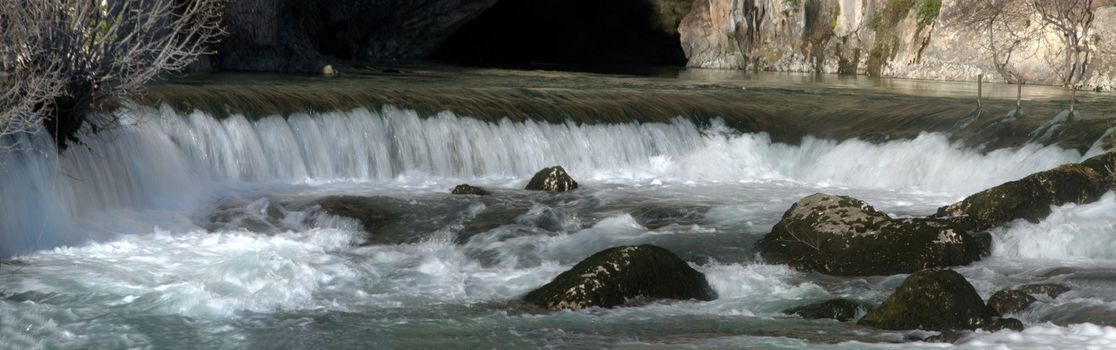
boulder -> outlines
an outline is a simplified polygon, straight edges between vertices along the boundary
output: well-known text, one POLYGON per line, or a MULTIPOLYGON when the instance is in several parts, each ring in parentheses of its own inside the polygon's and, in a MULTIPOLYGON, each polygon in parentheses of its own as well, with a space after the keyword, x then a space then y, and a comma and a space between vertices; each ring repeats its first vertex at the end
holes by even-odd
POLYGON ((1062 284, 1050 283, 1039 283, 1035 284, 1031 284, 1020 286, 1018 289, 1023 292, 1029 294, 1044 294, 1052 298, 1056 298, 1062 294, 1071 290, 1071 288, 1062 284))
POLYGON ((451 193, 454 194, 484 195, 489 195, 490 193, 482 188, 473 186, 466 184, 460 184, 453 189, 451 193))
POLYGON ((982 230, 1001 225, 1016 219, 1022 219, 1032 222, 1037 222, 1050 214, 1052 206, 1057 206, 1069 203, 1089 203, 1097 200, 1106 192, 1112 190, 1114 185, 1112 169, 1116 166, 1116 157, 1113 152, 1091 158, 1081 163, 1063 165, 1053 169, 1032 174, 1021 179, 1008 182, 974 194, 957 203, 939 208, 936 217, 963 217, 973 230, 982 230))
POLYGON ((826 301, 787 309, 782 312, 786 314, 797 315, 805 319, 834 319, 841 322, 845 322, 854 319, 860 310, 870 311, 871 307, 859 302, 847 299, 835 299, 826 301))
POLYGON ((1035 302, 1036 298, 1021 290, 1015 289, 1004 289, 993 294, 988 301, 988 306, 1001 315, 1012 314, 1023 310, 1035 302))
POLYGON ((850 197, 821 194, 814 194, 800 200, 788 209, 772 231, 755 245, 768 263, 784 263, 802 271, 816 271, 829 274, 861 276, 909 273, 928 268, 961 265, 980 259, 983 248, 980 241, 970 236, 960 220, 925 218, 893 219, 862 201, 850 197))
POLYGON ((526 302, 553 311, 566 309, 577 310, 592 307, 609 308, 622 305, 634 298, 697 300, 710 301, 718 297, 709 285, 704 274, 695 270, 668 249, 646 244, 637 246, 624 246, 611 248, 598 252, 578 263, 571 269, 560 274, 549 283, 527 294, 524 298, 526 302))
POLYGON ((331 196, 317 200, 315 204, 320 205, 320 211, 308 216, 306 220, 318 220, 322 213, 356 220, 368 235, 365 244, 394 244, 413 243, 426 238, 426 234, 439 230, 460 220, 459 214, 470 204, 464 201, 450 201, 442 200, 424 201, 420 199, 407 200, 381 196, 371 197, 349 196, 331 196))
POLYGON ((954 329, 976 329, 997 330, 1005 328, 1022 329, 1022 325, 1018 320, 1006 319, 999 319, 995 311, 987 306, 970 283, 961 275, 951 270, 933 269, 916 272, 909 276, 895 292, 891 295, 878 307, 871 311, 858 321, 859 325, 891 330, 902 330, 919 329, 940 331, 954 329))
POLYGON ((560 166, 552 166, 539 171, 534 175, 525 188, 527 190, 557 192, 562 192, 571 191, 578 188, 578 183, 570 177, 564 169, 560 166))

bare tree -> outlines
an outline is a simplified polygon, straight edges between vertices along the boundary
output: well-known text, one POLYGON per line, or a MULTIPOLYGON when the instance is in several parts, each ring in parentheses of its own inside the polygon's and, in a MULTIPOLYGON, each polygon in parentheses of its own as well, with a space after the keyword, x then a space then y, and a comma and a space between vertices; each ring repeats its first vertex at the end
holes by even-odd
POLYGON ((1094 12, 1096 8, 1093 0, 1032 0, 1032 6, 1045 24, 1053 27, 1059 31, 1064 45, 1065 74, 1063 74, 1063 85, 1068 86, 1074 86, 1086 78, 1091 53, 1090 40, 1090 30, 1095 17, 1094 12))
POLYGON ((144 84, 164 74, 181 71, 202 55, 211 53, 211 48, 223 33, 219 23, 227 0, 2 0, 0 6, 0 88, 0 136, 15 132, 33 130, 43 123, 61 147, 75 139, 86 121, 94 130, 114 122, 113 117, 91 113, 108 103, 142 92, 144 84))
POLYGON ((1024 53, 1020 51, 1028 41, 1038 36, 1036 32, 1042 29, 1031 24, 1029 18, 1032 11, 1030 4, 1014 0, 958 0, 947 17, 951 19, 952 24, 983 34, 987 37, 975 42, 990 53, 992 62, 998 74, 1008 83, 1016 83, 1022 78, 1012 64, 1012 59, 1024 53))

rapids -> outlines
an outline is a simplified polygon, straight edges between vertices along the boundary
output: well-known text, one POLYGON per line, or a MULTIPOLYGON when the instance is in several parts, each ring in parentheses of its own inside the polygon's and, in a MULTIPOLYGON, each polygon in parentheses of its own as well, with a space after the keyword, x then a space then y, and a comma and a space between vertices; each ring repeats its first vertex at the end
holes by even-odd
MULTIPOLYGON (((847 278, 799 272, 757 259, 751 247, 795 200, 815 192, 854 195, 895 216, 924 215, 976 191, 1082 158, 1078 151, 1032 144, 980 153, 937 133, 879 143, 806 137, 796 144, 776 143, 767 134, 737 132, 718 119, 700 124, 679 117, 668 123, 562 124, 506 120, 489 122, 444 112, 426 118, 414 111, 390 107, 248 119, 237 115, 218 119, 203 112, 181 113, 165 106, 121 109, 127 122, 57 156, 44 136, 4 139, 38 148, 5 155, 0 181, 0 257, 0 318, 0 348, 138 348, 508 348, 541 347, 600 348, 942 348, 942 344, 902 342, 916 332, 878 331, 832 321, 809 321, 780 314, 786 308, 835 297, 881 302, 906 276, 847 278), (615 245, 653 243, 673 250, 707 275, 721 299, 710 302, 659 302, 628 308, 533 314, 513 302, 592 253, 615 245), (393 226, 401 238, 388 244, 371 244, 357 222, 320 214, 312 200, 337 194, 391 197, 416 214, 393 226), (519 191, 535 170, 560 163, 583 185, 575 192, 557 195, 519 191), (462 181, 494 190, 491 197, 449 196, 448 190, 462 181), (282 217, 264 233, 243 224, 274 217, 282 217)), ((1116 196, 1110 193, 1097 203, 1061 206, 1040 223, 1015 222, 996 230, 993 254, 983 261, 959 269, 985 298, 1000 289, 1030 282, 1064 282, 1074 290, 1056 299, 1045 298, 1018 316, 1028 327, 1023 331, 979 332, 959 342, 959 348, 1103 348, 1116 346, 1116 295, 1111 294, 1116 280, 1116 196)))

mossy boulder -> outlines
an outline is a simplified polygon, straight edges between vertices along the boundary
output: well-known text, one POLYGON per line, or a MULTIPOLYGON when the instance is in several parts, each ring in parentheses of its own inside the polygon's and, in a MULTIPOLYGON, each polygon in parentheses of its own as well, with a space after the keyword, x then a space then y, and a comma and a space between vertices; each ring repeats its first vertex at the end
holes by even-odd
POLYGON ((1061 284, 1053 283, 1037 283, 1035 284, 1029 284, 1018 287, 1019 290, 1028 294, 1044 294, 1052 298, 1056 298, 1062 294, 1071 290, 1070 287, 1061 284))
POLYGON ((1021 179, 1008 182, 974 194, 957 203, 939 208, 936 217, 963 217, 971 225, 971 229, 982 230, 1001 225, 1016 219, 1022 219, 1032 222, 1037 222, 1051 214, 1051 207, 1071 203, 1089 203, 1097 200, 1106 192, 1112 190, 1114 185, 1112 170, 1116 165, 1116 156, 1112 153, 1091 158, 1081 163, 1063 165, 1053 169, 1032 174, 1021 179))
POLYGON ((1036 301, 1036 298, 1021 290, 1015 289, 1004 289, 993 294, 988 301, 988 306, 1001 315, 1016 313, 1025 309, 1036 301))
POLYGON ((939 269, 932 269, 917 272, 909 276, 895 292, 891 295, 878 307, 871 311, 858 321, 859 325, 891 330, 902 330, 919 329, 940 331, 954 329, 976 329, 997 330, 1005 328, 1022 329, 1022 324, 1013 319, 999 319, 998 314, 986 305, 974 288, 963 276, 951 270, 939 269))
POLYGON ((549 283, 527 294, 523 299, 527 302, 552 311, 567 309, 576 310, 592 307, 610 308, 622 305, 630 300, 639 298, 660 299, 678 299, 715 300, 717 296, 708 283, 704 274, 695 270, 668 249, 646 244, 637 246, 624 246, 611 248, 598 252, 578 263, 571 269, 560 274, 549 283))
POLYGON ((786 314, 797 315, 805 319, 833 319, 842 322, 850 321, 856 317, 857 313, 862 310, 867 311, 871 309, 871 306, 853 300, 845 299, 834 299, 821 302, 792 308, 782 311, 786 314))
POLYGON ((562 192, 571 191, 578 188, 578 183, 560 166, 552 166, 539 171, 534 175, 525 188, 527 190, 557 192, 562 192))
POLYGON ((489 195, 490 193, 486 190, 482 188, 465 184, 461 184, 456 186, 451 192, 453 194, 481 195, 489 195))
POLYGON ((757 249, 769 263, 785 263, 798 270, 823 272, 828 274, 861 276, 909 273, 928 268, 964 265, 980 259, 982 250, 981 242, 968 235, 961 220, 925 218, 893 219, 862 201, 851 197, 822 194, 814 194, 800 200, 788 209, 772 231, 757 243, 757 249))

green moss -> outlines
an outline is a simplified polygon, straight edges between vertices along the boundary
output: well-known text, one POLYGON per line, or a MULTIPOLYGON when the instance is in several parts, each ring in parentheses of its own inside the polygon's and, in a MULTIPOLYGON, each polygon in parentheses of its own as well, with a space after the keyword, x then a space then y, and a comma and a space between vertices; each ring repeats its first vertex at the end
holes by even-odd
POLYGON ((1103 155, 1088 159, 1080 164, 1067 164, 1054 169, 1036 173, 1018 180, 1008 182, 972 195, 960 202, 939 209, 937 216, 942 217, 963 215, 979 230, 995 227, 1016 219, 1024 219, 1031 222, 1037 222, 1050 214, 1052 206, 1057 206, 1069 203, 1086 203, 1093 202, 1110 189, 1111 184, 1107 180, 1105 167, 1107 157, 1103 155))
POLYGON ((938 17, 941 7, 941 0, 922 0, 917 9, 918 20, 920 24, 930 24, 938 17))
POLYGON ((831 28, 836 29, 838 24, 838 21, 840 17, 840 9, 839 7, 832 11, 831 14, 831 28))
POLYGON ((908 277, 900 287, 877 308, 863 317, 857 324, 884 329, 898 330, 913 329, 935 330, 988 328, 995 314, 986 306, 973 286, 961 275, 951 270, 923 270, 908 277))

